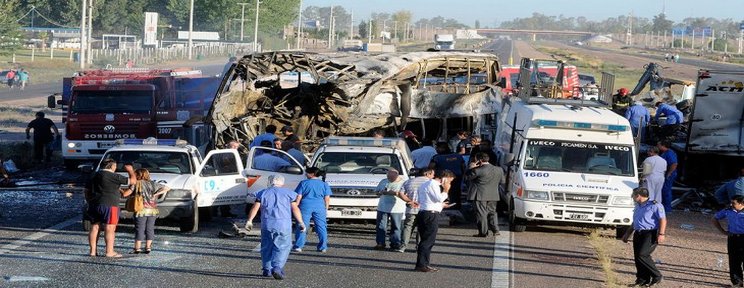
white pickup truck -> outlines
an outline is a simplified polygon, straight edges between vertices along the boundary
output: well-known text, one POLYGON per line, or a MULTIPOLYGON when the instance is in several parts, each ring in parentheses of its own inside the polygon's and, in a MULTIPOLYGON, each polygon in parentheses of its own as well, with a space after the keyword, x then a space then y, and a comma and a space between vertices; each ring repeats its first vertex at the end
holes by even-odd
MULTIPOLYGON (((331 187, 333 193, 327 215, 328 219, 345 219, 372 220, 376 219, 376 212, 379 196, 375 192, 377 186, 381 180, 385 178, 388 169, 394 168, 400 172, 401 177, 408 178, 415 173, 412 159, 408 147, 402 139, 394 138, 379 139, 363 137, 328 137, 315 152, 308 166, 320 168, 326 172, 325 180, 331 187)), ((303 167, 289 155, 279 150, 261 147, 253 147, 248 156, 245 174, 248 180, 248 193, 247 202, 252 204, 255 200, 255 193, 267 186, 267 177, 272 174, 282 174, 285 178, 285 188, 294 189, 300 181, 306 179, 303 167), (278 172, 262 170, 254 168, 253 160, 258 153, 272 153, 289 161, 291 165, 283 168, 278 172)))
MULTIPOLYGON (((149 170, 152 180, 168 186, 172 189, 157 200, 160 214, 158 218, 172 218, 178 220, 181 231, 186 232, 197 232, 199 223, 199 208, 221 205, 243 204, 246 193, 246 180, 241 174, 243 164, 237 151, 232 149, 212 150, 203 159, 196 147, 189 145, 183 140, 158 140, 150 138, 145 140, 137 139, 117 140, 117 145, 106 151, 102 159, 112 158, 117 162, 117 173, 125 174, 124 165, 130 163, 136 168, 145 168, 149 170)), ((131 213, 122 210, 121 217, 132 217, 131 213)), ((90 226, 89 221, 84 220, 83 224, 86 229, 90 226)), ((119 205, 124 208, 124 198, 119 205)))

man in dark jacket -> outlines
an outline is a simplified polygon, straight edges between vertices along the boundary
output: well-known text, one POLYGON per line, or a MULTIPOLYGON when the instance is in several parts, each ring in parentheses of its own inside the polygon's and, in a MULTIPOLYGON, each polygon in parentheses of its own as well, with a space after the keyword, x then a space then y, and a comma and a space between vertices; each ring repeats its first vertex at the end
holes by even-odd
POLYGON ((34 129, 34 160, 40 163, 43 159, 47 162, 51 161, 51 155, 53 150, 51 144, 55 137, 59 135, 59 132, 53 121, 45 117, 44 112, 36 112, 36 118, 29 123, 26 129, 26 138, 31 140, 30 130, 34 129))
POLYGON ((504 176, 503 171, 500 167, 490 164, 488 154, 482 152, 475 155, 475 160, 470 163, 469 168, 464 177, 466 181, 469 181, 468 192, 468 200, 473 201, 476 212, 476 218, 478 230, 478 234, 473 235, 473 237, 487 237, 489 228, 495 236, 500 234, 497 222, 497 203, 500 199, 499 188, 500 184, 504 183, 504 176))

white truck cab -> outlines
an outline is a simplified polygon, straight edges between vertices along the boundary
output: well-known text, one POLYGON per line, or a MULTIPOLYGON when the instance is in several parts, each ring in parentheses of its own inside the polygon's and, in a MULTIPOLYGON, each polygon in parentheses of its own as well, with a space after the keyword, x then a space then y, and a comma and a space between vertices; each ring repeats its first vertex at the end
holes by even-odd
MULTIPOLYGON (((243 164, 237 150, 229 149, 214 150, 209 152, 203 160, 196 147, 189 145, 183 140, 166 140, 150 138, 144 140, 140 139, 117 140, 116 145, 105 152, 102 159, 112 158, 117 162, 117 173, 125 174, 124 165, 131 163, 135 169, 142 168, 148 169, 152 180, 170 187, 170 191, 158 199, 159 218, 172 218, 179 219, 181 232, 198 232, 199 216, 199 208, 221 205, 243 204, 248 190, 245 184, 246 180, 241 174, 243 170, 243 164)), ((122 210, 121 217, 131 217, 131 213, 122 210)), ((121 200, 120 207, 124 207, 125 199, 121 200)))
MULTIPOLYGON (((333 193, 327 215, 328 219, 347 219, 370 220, 376 219, 376 211, 379 198, 375 191, 381 180, 385 178, 389 168, 394 168, 400 172, 401 177, 408 179, 413 172, 413 163, 408 147, 402 139, 394 138, 379 139, 364 137, 328 137, 314 153, 308 167, 316 167, 326 172, 325 180, 330 186, 333 193)), ((267 176, 274 174, 282 174, 285 178, 285 188, 294 189, 300 181, 305 179, 304 168, 288 154, 276 149, 257 147, 252 147, 247 160, 248 165, 244 173, 248 179, 249 192, 247 202, 252 204, 255 200, 255 193, 267 187, 267 176), (271 171, 256 169, 254 161, 257 150, 269 151, 289 162, 291 165, 278 171, 271 171)))
POLYGON ((497 144, 503 166, 507 171, 506 197, 509 210, 509 220, 513 231, 524 231, 527 225, 541 223, 581 226, 593 226, 616 227, 618 235, 622 235, 632 222, 633 204, 631 193, 639 184, 637 176, 636 150, 628 121, 606 108, 606 104, 592 101, 532 97, 527 100, 514 96, 505 102, 505 111, 500 121, 497 144))

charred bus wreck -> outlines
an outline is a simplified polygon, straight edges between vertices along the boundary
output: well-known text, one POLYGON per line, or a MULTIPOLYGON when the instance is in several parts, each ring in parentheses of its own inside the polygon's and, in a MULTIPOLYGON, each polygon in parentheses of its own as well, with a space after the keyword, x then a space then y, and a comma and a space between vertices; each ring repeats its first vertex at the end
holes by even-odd
POLYGON ((244 143, 261 133, 266 125, 273 124, 277 126, 290 125, 305 144, 313 144, 330 135, 364 135, 374 129, 412 130, 423 138, 443 138, 454 130, 476 131, 476 133, 493 135, 496 114, 501 108, 500 89, 496 88, 499 81, 496 77, 500 69, 497 57, 493 54, 461 52, 426 52, 371 55, 352 53, 317 54, 302 52, 271 52, 248 55, 233 64, 226 74, 206 120, 213 125, 217 148, 232 140, 238 140, 244 143))

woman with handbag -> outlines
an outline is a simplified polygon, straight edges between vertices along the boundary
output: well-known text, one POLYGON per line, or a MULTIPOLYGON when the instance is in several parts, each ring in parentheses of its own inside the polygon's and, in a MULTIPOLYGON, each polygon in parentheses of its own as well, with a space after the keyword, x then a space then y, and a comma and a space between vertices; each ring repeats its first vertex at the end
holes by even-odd
POLYGON ((157 198, 170 190, 170 188, 164 185, 151 180, 149 170, 142 168, 135 170, 137 181, 134 188, 133 198, 128 201, 127 206, 132 208, 134 215, 136 233, 133 254, 138 254, 142 253, 149 254, 152 249, 152 242, 154 238, 154 225, 159 213, 157 206, 157 198), (143 251, 140 243, 145 240, 145 248, 143 251), (128 203, 133 202, 131 205, 128 203))

